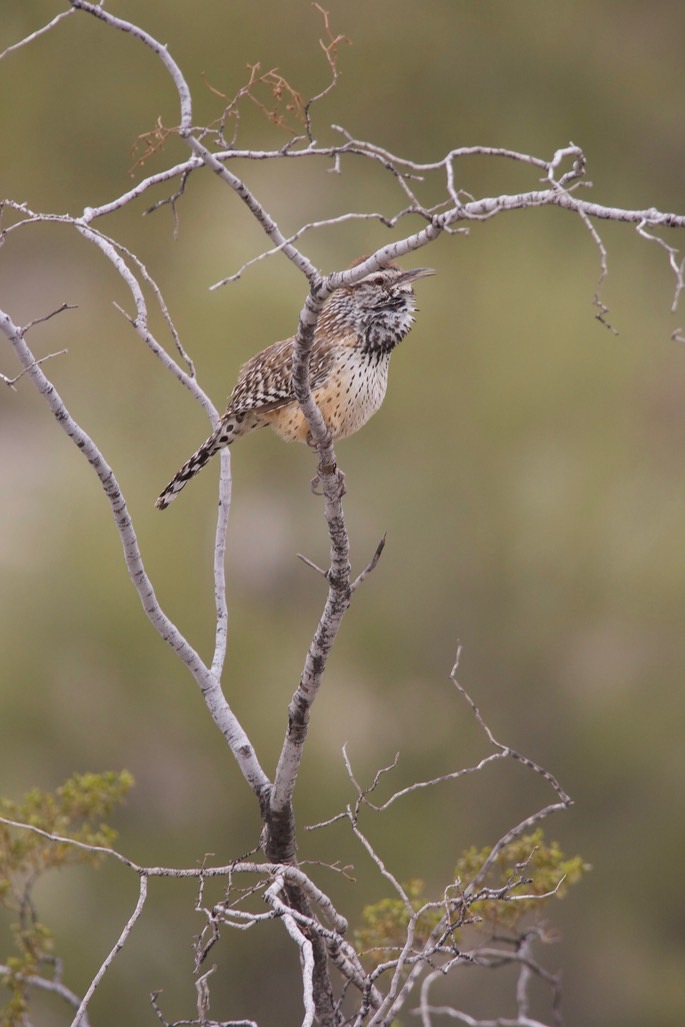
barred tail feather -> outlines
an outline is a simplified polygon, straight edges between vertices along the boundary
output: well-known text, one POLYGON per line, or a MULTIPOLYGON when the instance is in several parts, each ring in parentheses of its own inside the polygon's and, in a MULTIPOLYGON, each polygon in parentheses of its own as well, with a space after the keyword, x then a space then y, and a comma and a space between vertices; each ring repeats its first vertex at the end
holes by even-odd
POLYGON ((221 424, 216 430, 182 466, 162 491, 155 503, 156 508, 162 510, 166 509, 188 482, 205 466, 212 456, 231 441, 227 438, 225 426, 221 424))

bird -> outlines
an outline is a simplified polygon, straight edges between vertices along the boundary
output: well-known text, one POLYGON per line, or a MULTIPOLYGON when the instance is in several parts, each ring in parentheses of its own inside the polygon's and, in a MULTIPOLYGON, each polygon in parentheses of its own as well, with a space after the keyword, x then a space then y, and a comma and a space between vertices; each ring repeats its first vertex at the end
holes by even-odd
MULTIPOLYGON (((359 430, 381 406, 386 394, 390 355, 411 329, 416 309, 413 282, 436 273, 434 269, 422 267, 404 270, 390 260, 352 285, 343 285, 332 292, 319 316, 310 353, 309 382, 313 397, 334 440, 344 439, 359 430)), ((295 396, 292 377, 295 336, 272 344, 249 359, 241 368, 226 409, 214 431, 177 472, 161 492, 155 504, 159 510, 166 509, 190 480, 223 448, 256 429, 269 426, 285 441, 311 442, 308 425, 295 396)))

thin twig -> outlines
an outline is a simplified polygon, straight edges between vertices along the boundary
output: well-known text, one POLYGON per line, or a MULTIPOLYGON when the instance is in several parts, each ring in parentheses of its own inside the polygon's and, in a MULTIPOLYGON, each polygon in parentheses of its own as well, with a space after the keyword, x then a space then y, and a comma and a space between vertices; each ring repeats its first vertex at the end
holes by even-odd
POLYGON ((59 13, 49 22, 45 25, 26 36, 16 43, 6 47, 4 51, 0 52, 0 60, 23 47, 34 41, 54 28, 60 22, 75 12, 72 7, 70 9, 59 13))
POLYGON ((123 494, 113 471, 92 439, 71 416, 54 385, 47 379, 28 346, 21 331, 4 312, 0 311, 0 330, 7 336, 26 372, 54 415, 60 427, 74 443, 94 470, 109 501, 122 545, 129 574, 148 618, 160 635, 174 650, 190 671, 201 689, 210 713, 226 739, 243 774, 257 795, 261 796, 270 788, 270 782, 261 767, 250 742, 222 692, 220 684, 176 626, 162 610, 144 566, 133 524, 123 494))
MULTIPOLYGON (((11 390, 16 391, 16 383, 28 372, 29 368, 25 367, 24 369, 11 379, 0 373, 0 381, 3 381, 11 390)), ((41 358, 35 359, 30 366, 34 367, 39 366, 52 358, 69 353, 67 348, 48 354, 41 358)), ((32 325, 38 322, 31 322, 32 325)))
POLYGON ((147 896, 147 876, 143 874, 140 876, 139 895, 135 908, 124 927, 114 946, 103 962, 87 990, 72 1022, 71 1027, 80 1027, 83 1017, 92 996, 111 964, 123 947, 143 910, 147 896))
POLYGON ((301 560, 304 564, 308 566, 315 571, 325 579, 328 577, 328 572, 324 570, 304 555, 300 553, 297 553, 297 558, 301 560))
MULTIPOLYGON (((9 966, 0 963, 0 976, 6 976, 20 981, 31 987, 56 994, 64 1000, 75 1009, 79 1009, 82 999, 60 981, 48 978, 35 974, 25 974, 14 970, 9 966)), ((89 1027, 89 1020, 85 1012, 81 1015, 80 1027, 89 1027)))
POLYGON ((352 583, 350 587, 352 592, 356 591, 373 571, 377 565, 383 552, 386 542, 387 533, 385 532, 378 545, 370 562, 352 583))

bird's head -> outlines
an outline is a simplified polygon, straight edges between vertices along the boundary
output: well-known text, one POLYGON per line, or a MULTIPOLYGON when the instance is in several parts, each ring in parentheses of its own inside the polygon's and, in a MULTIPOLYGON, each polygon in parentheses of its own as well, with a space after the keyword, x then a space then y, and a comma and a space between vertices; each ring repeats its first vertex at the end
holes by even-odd
MULTIPOLYGON (((350 286, 342 286, 333 293, 325 309, 330 327, 353 331, 358 334, 365 348, 378 353, 389 353, 409 331, 413 322, 413 314, 416 308, 413 284, 418 279, 436 274, 433 269, 423 267, 404 270, 392 262, 388 262, 350 286)), ((353 267, 367 258, 363 257, 356 261, 353 267)))

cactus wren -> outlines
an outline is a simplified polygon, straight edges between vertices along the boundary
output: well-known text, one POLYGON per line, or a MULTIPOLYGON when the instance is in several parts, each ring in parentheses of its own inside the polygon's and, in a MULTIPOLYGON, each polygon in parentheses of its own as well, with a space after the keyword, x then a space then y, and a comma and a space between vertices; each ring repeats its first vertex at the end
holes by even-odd
MULTIPOLYGON (((360 429, 381 406, 386 392, 389 362, 392 351, 411 329, 415 307, 412 284, 415 280, 436 273, 430 268, 401 269, 393 263, 388 263, 351 286, 340 287, 331 294, 319 317, 310 354, 309 381, 313 396, 334 440, 345 438, 360 429)), ((196 473, 201 470, 212 456, 238 438, 258 428, 269 426, 285 441, 308 442, 308 424, 294 395, 292 380, 294 341, 292 337, 270 345, 245 363, 217 428, 171 479, 156 501, 157 508, 165 509, 196 473)))

